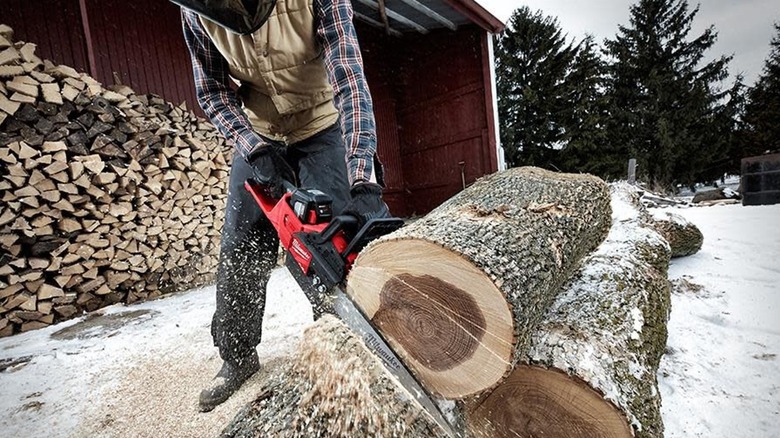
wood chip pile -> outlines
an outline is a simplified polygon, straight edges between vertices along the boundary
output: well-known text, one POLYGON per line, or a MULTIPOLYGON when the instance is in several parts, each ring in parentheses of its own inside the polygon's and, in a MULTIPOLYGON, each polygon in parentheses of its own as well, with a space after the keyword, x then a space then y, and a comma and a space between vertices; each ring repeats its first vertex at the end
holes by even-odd
POLYGON ((142 300, 212 282, 217 261, 231 149, 211 124, 188 111, 185 105, 175 106, 154 95, 137 95, 128 86, 116 85, 105 87, 84 73, 36 57, 34 43, 13 42, 13 30, 0 24, 0 226, 0 337, 38 328, 114 303, 142 300))

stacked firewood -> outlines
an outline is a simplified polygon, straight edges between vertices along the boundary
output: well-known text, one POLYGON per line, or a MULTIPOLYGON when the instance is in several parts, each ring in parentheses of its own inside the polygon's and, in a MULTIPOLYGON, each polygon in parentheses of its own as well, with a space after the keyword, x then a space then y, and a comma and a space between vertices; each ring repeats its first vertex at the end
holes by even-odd
POLYGON ((137 301, 211 282, 217 261, 230 149, 212 125, 189 112, 184 104, 175 106, 154 95, 137 95, 128 86, 116 85, 105 87, 92 78, 69 67, 36 57, 34 43, 13 42, 11 28, 0 25, 0 226, 0 337, 37 328, 113 303, 137 301))

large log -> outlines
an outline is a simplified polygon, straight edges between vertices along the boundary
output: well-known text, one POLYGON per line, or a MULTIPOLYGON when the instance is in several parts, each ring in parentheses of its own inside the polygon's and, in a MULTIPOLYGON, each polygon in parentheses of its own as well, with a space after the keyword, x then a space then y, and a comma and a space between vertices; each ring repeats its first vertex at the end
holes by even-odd
POLYGON ((656 211, 653 215, 652 227, 667 240, 671 248, 671 254, 672 258, 689 256, 698 252, 702 248, 704 236, 697 226, 678 214, 667 211, 656 211))
POLYGON ((517 168, 484 178, 423 218, 386 237, 372 243, 359 255, 348 281, 348 291, 428 390, 446 399, 459 399, 479 393, 499 383, 524 356, 530 336, 579 260, 603 241, 610 224, 609 192, 605 183, 592 176, 554 173, 535 168, 517 168))
POLYGON ((649 224, 651 220, 639 204, 638 195, 629 185, 613 185, 612 204, 614 213, 613 224, 606 241, 591 255, 586 258, 533 335, 525 364, 516 368, 508 379, 479 400, 469 403, 467 408, 470 430, 477 437, 553 436, 558 437, 634 437, 658 438, 664 436, 656 374, 667 338, 666 324, 670 308, 669 284, 666 276, 671 253, 668 244, 649 224))
POLYGON ((264 383, 257 398, 241 410, 221 434, 221 438, 278 437, 342 437, 346 438, 365 437, 438 437, 443 435, 416 403, 386 373, 382 364, 346 326, 334 317, 326 315, 305 331, 302 342, 293 358, 279 367, 264 383))
MULTIPOLYGON (((447 409, 463 436, 484 437, 547 436, 564 437, 661 437, 663 433, 656 373, 666 339, 666 322, 670 306, 667 272, 670 255, 668 243, 648 225, 651 219, 641 207, 634 189, 624 185, 613 188, 611 204, 613 213, 609 235, 594 253, 584 258, 547 312, 531 328, 520 362, 506 379, 479 397, 463 400, 447 409)), ((224 433, 222 437, 277 436, 435 436, 439 433, 417 406, 407 402, 409 396, 386 375, 379 361, 340 323, 327 315, 306 332, 298 355, 266 382, 257 399, 242 410, 224 433)), ((464 373, 461 378, 467 380, 473 376, 464 373)))

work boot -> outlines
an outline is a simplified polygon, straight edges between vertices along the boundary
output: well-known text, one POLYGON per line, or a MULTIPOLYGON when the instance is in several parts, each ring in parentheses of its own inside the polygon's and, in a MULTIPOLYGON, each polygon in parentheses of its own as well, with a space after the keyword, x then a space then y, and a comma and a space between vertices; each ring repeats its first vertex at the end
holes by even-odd
POLYGON ((238 364, 225 361, 220 370, 211 382, 209 387, 201 391, 199 398, 199 408, 201 412, 208 412, 224 402, 228 399, 241 387, 244 382, 257 372, 260 368, 258 356, 255 351, 252 355, 238 364))

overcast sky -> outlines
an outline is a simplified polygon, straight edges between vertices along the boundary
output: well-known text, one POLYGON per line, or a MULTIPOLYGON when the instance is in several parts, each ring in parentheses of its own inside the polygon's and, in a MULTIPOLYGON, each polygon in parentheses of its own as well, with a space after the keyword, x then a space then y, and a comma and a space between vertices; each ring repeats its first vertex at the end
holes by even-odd
MULTIPOLYGON (((759 75, 770 50, 769 43, 774 34, 773 22, 780 22, 780 0, 704 0, 698 1, 692 0, 688 2, 693 8, 698 2, 701 8, 694 21, 694 35, 698 35, 710 25, 714 25, 718 35, 718 41, 707 54, 712 58, 722 55, 735 55, 729 66, 730 74, 744 73, 746 84, 752 85, 759 75)), ((514 10, 526 4, 533 10, 541 10, 545 13, 557 17, 561 26, 570 36, 579 40, 587 33, 592 34, 599 43, 608 38, 614 38, 618 30, 618 24, 629 25, 629 6, 635 2, 628 0, 476 0, 501 20, 506 21, 514 10)))

